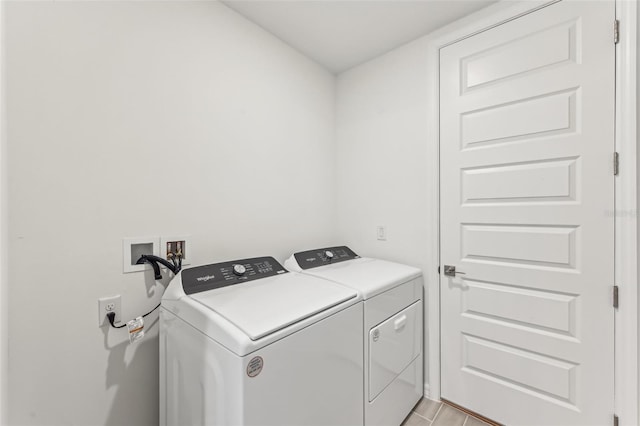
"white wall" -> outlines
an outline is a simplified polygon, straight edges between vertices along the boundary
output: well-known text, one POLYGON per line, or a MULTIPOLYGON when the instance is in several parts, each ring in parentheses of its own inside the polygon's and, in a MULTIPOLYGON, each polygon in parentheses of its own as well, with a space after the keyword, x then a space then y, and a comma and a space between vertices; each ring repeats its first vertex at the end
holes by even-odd
POLYGON ((12 2, 7 5, 7 93, 9 173, 10 323, 9 424, 153 425, 158 423, 158 349, 156 313, 148 318, 149 334, 142 343, 130 347, 123 331, 97 327, 97 297, 122 293, 124 317, 136 317, 156 305, 161 293, 150 273, 122 274, 122 237, 185 233, 193 235, 191 257, 195 263, 271 254, 282 260, 292 251, 334 242, 333 211, 334 77, 243 18, 216 2, 12 2))
POLYGON ((338 217, 339 235, 345 238, 355 251, 368 255, 402 261, 421 267, 427 267, 425 255, 427 223, 424 216, 430 214, 424 190, 428 176, 424 166, 427 154, 425 121, 427 99, 425 85, 427 67, 424 42, 419 41, 408 44, 381 57, 339 75, 337 81, 336 145, 337 203, 341 211, 338 217), (387 241, 376 240, 377 225, 386 225, 387 241))
POLYGON ((7 274, 8 270, 7 253, 7 189, 6 132, 5 107, 5 75, 4 44, 6 23, 4 19, 5 13, 5 3, 0 1, 0 425, 7 424, 8 368, 8 303, 7 274))
MULTIPOLYGON (((640 75, 636 74, 636 87, 637 91, 636 104, 637 117, 636 122, 636 136, 640 134, 640 75)), ((636 62, 640 58, 640 31, 637 26, 640 25, 640 8, 636 7, 636 45, 637 49, 636 54, 636 62)), ((637 156, 636 163, 636 174, 638 193, 638 199, 640 199, 640 149, 635 152, 637 156)), ((638 396, 637 407, 640 407, 640 357, 638 357, 638 372, 637 381, 638 385, 636 388, 638 391, 638 396)), ((640 315, 638 315, 638 341, 640 341, 640 315)), ((638 249, 638 253, 640 253, 640 228, 638 228, 638 233, 637 240, 639 245, 638 249)), ((640 291, 637 291, 638 298, 636 306, 640 306, 640 291)), ((640 258, 637 265, 639 269, 638 272, 638 276, 640 276, 640 258)), ((636 70, 640 69, 636 63, 636 70)), ((636 214, 638 214, 640 210, 636 209, 636 214)), ((640 283, 635 283, 636 286, 640 286, 640 283)), ((640 348, 636 349, 640 352, 640 348)))

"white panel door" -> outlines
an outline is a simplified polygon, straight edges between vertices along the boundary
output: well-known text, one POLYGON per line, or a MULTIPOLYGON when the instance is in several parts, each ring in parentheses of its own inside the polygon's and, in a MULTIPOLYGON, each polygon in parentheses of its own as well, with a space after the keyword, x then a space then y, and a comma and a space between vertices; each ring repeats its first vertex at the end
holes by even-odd
POLYGON ((614 148, 614 3, 610 1, 562 1, 443 48, 440 53, 441 266, 454 265, 460 273, 454 278, 441 274, 441 339, 442 397, 507 425, 608 425, 613 421, 613 397, 614 313, 611 294, 614 283, 614 182, 612 161, 614 148))

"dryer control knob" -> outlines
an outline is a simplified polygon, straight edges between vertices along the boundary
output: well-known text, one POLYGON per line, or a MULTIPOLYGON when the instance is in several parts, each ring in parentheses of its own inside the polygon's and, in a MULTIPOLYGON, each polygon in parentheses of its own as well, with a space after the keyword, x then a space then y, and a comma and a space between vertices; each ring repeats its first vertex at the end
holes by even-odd
POLYGON ((328 250, 326 252, 325 250, 325 254, 324 252, 326 258, 330 260, 334 257, 334 253, 332 251, 328 250))
POLYGON ((246 271, 246 269, 244 265, 240 264, 237 264, 233 265, 233 271, 235 275, 240 276, 244 275, 246 271))

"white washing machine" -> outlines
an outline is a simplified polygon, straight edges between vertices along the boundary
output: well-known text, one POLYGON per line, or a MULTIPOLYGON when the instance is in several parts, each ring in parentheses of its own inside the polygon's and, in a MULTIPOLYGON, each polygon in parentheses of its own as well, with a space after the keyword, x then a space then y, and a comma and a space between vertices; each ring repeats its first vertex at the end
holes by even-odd
POLYGON ((364 354, 365 376, 364 384, 365 404, 365 426, 399 426, 424 393, 423 364, 423 288, 422 272, 416 268, 383 260, 360 257, 346 246, 325 248, 295 253, 284 263, 288 269, 348 286, 356 290, 364 301, 364 354))
POLYGON ((306 275, 288 272, 272 257, 262 257, 214 264, 184 269, 172 280, 163 297, 160 313, 160 425, 278 425, 363 425, 363 338, 362 334, 363 306, 357 292, 345 286, 306 275))

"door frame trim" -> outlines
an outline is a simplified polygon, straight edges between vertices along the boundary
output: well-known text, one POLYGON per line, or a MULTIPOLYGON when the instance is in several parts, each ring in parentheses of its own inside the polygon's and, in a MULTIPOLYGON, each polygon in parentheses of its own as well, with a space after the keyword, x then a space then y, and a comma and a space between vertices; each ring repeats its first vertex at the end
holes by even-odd
MULTIPOLYGON (((637 96, 636 88, 637 32, 637 5, 635 1, 621 0, 615 0, 617 18, 621 28, 620 41, 616 48, 616 128, 615 147, 620 154, 620 173, 616 178, 615 205, 616 227, 615 234, 615 284, 620 287, 621 307, 615 311, 615 411, 623 425, 640 425, 638 408, 640 404, 638 352, 639 332, 640 328, 638 310, 640 303, 637 286, 638 266, 637 154, 636 146, 637 96)), ((429 219, 429 234, 436 237, 429 241, 429 269, 424 271, 428 298, 426 319, 427 327, 428 382, 425 386, 425 396, 439 401, 441 394, 440 356, 440 276, 437 271, 440 261, 440 206, 439 189, 440 185, 439 136, 439 50, 446 46, 554 3, 560 0, 539 0, 514 3, 504 0, 458 21, 430 35, 427 48, 428 80, 426 91, 428 97, 427 124, 428 170, 427 195, 429 204, 434 206, 429 219)))
POLYGON ((620 174, 616 177, 615 206, 615 284, 619 286, 620 308, 615 310, 615 409, 622 425, 640 424, 638 408, 640 402, 638 360, 639 304, 637 282, 638 284, 638 208, 637 199, 638 195, 637 168, 638 161, 636 144, 637 120, 637 3, 633 1, 616 0, 616 17, 620 22, 620 39, 616 49, 616 134, 615 141, 616 151, 620 153, 620 174))

